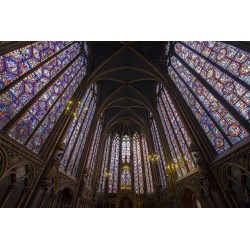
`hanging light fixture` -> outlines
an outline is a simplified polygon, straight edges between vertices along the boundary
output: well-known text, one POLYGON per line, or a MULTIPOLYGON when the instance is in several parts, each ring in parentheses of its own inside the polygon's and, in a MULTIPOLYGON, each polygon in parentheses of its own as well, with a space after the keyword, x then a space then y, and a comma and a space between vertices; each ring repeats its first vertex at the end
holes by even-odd
MULTIPOLYGON (((73 105, 73 101, 69 101, 67 106, 66 108, 66 112, 70 112, 73 117, 78 118, 77 114, 78 115, 79 114, 80 106, 81 102, 79 100, 77 104, 77 105, 73 110, 72 107, 73 109, 72 103, 73 105)), ((88 109, 89 108, 85 108, 84 111, 86 113, 88 109)))
POLYGON ((72 107, 72 101, 69 101, 67 106, 66 109, 68 113, 69 111, 72 107))
POLYGON ((191 144, 189 148, 189 150, 193 158, 196 165, 197 166, 199 162, 200 158, 199 160, 199 153, 197 147, 193 144, 191 144))
POLYGON ((149 156, 149 160, 152 162, 157 162, 159 160, 160 156, 156 154, 150 154, 149 156))
POLYGON ((105 176, 106 179, 109 179, 111 177, 111 173, 108 171, 107 171, 104 176, 105 176))

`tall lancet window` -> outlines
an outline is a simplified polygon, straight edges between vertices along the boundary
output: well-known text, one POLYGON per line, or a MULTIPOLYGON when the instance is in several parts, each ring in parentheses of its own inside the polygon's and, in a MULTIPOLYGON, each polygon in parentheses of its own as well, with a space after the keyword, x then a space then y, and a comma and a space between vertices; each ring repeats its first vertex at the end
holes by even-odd
POLYGON ((111 157, 110 164, 110 175, 108 185, 108 192, 111 193, 116 193, 118 188, 118 181, 119 163, 120 145, 120 138, 118 134, 116 134, 113 140, 112 145, 111 157))
POLYGON ((111 139, 111 135, 109 135, 108 139, 106 141, 105 146, 104 153, 102 161, 102 167, 101 171, 100 180, 99 191, 101 192, 105 192, 106 179, 108 178, 108 167, 109 163, 110 149, 111 139))
POLYGON ((126 135, 122 137, 122 163, 130 163, 130 137, 127 135, 126 135))
POLYGON ((96 128, 93 139, 92 140, 90 152, 88 156, 87 166, 88 180, 88 186, 91 186, 91 182, 93 177, 94 169, 98 167, 96 166, 98 159, 97 155, 97 151, 99 148, 100 139, 102 130, 102 118, 103 117, 99 118, 96 128))
POLYGON ((111 135, 107 138, 105 143, 104 154, 102 158, 102 166, 100 174, 100 186, 99 188, 100 192, 105 192, 107 183, 108 183, 108 193, 117 193, 118 189, 118 181, 119 179, 119 189, 130 189, 135 188, 136 193, 140 194, 147 193, 153 193, 154 191, 151 164, 149 160, 149 154, 147 142, 144 135, 139 136, 136 132, 132 138, 126 135, 121 137, 117 134, 111 137, 111 135), (131 162, 124 160, 126 162, 122 162, 122 155, 127 155, 127 159, 132 159, 131 162), (121 153, 126 152, 123 154, 121 153))
POLYGON ((249 88, 250 84, 250 54, 231 46, 220 42, 187 42, 183 43, 176 43, 175 49, 178 55, 205 80, 208 85, 209 85, 222 97, 240 113, 246 120, 250 120, 249 100, 250 98, 249 88), (229 76, 231 73, 235 76, 240 77, 240 79, 234 79, 229 76), (225 73, 219 67, 221 67, 229 71, 225 73), (201 51, 201 56, 199 56, 199 51, 201 51), (214 66, 215 62, 218 66, 214 66))
POLYGON ((134 177, 134 185, 136 193, 144 193, 144 184, 143 177, 142 160, 141 149, 140 145, 139 136, 136 134, 134 134, 132 139, 133 141, 133 159, 134 177))
POLYGON ((147 142, 144 136, 142 136, 142 148, 143 156, 145 171, 146 183, 147 189, 147 193, 152 193, 154 192, 153 183, 152 177, 151 164, 149 160, 149 152, 147 142))
POLYGON ((170 147, 171 152, 175 167, 177 170, 177 175, 180 177, 195 169, 195 165, 189 149, 191 142, 190 138, 176 109, 166 89, 159 85, 158 103, 157 105, 159 112, 160 116, 161 116, 165 134, 170 147))
POLYGON ((26 146, 38 154, 59 118, 65 110, 68 103, 75 92, 86 73, 87 61, 87 54, 82 53, 82 51, 88 52, 88 48, 86 42, 84 45, 78 42, 38 42, 21 48, 0 57, 0 129, 4 130, 13 138, 26 146))
POLYGON ((246 130, 248 126, 250 115, 250 79, 250 54, 233 46, 220 42, 177 42, 174 47, 174 55, 169 59, 168 70, 170 76, 182 95, 214 147, 219 154, 249 136, 249 134, 246 130))
MULTIPOLYGON (((80 159, 85 145, 87 137, 90 127, 94 114, 96 106, 95 99, 96 101, 96 84, 93 84, 87 91, 83 97, 81 102, 78 103, 76 110, 73 111, 73 118, 71 123, 65 135, 64 142, 66 146, 66 150, 64 152, 59 170, 63 171, 71 175, 75 176, 77 170, 80 163, 80 159)), ((70 113, 70 108, 69 111, 70 113)))
POLYGON ((124 165, 121 170, 121 189, 131 189, 131 176, 130 167, 128 165, 124 165))
MULTIPOLYGON (((159 169, 161 181, 161 185, 164 187, 166 187, 166 173, 165 171, 167 166, 166 163, 165 157, 162 146, 161 140, 159 136, 158 130, 154 119, 153 121, 152 119, 151 124, 151 129, 153 140, 155 151, 156 154, 160 156, 158 162, 157 162, 159 169)), ((171 143, 170 146, 172 146, 171 143)))

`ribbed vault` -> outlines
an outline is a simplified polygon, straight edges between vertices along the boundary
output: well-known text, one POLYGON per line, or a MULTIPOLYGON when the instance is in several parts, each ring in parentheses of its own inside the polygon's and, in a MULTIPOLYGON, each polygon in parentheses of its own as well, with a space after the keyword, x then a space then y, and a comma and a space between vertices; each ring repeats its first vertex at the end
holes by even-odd
POLYGON ((92 61, 93 65, 92 72, 90 76, 91 82, 95 82, 99 84, 100 88, 99 99, 99 114, 103 113, 105 128, 109 130, 114 127, 124 124, 129 124, 138 129, 146 131, 149 126, 149 112, 153 112, 155 87, 157 82, 161 81, 161 67, 160 63, 161 59, 163 43, 137 42, 104 42, 106 43, 92 42, 92 61), (102 46, 102 53, 100 56, 100 43, 102 46))

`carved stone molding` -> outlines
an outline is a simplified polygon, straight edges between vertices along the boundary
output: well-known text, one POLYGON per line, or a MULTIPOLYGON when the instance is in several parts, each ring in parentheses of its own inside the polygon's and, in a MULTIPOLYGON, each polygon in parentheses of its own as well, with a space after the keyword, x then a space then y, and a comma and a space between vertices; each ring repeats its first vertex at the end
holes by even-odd
POLYGON ((199 173, 194 173, 196 174, 191 175, 188 177, 184 179, 179 181, 175 184, 176 188, 177 195, 181 195, 179 194, 186 188, 190 190, 195 193, 199 193, 201 189, 200 182, 200 177, 199 173))
MULTIPOLYGON (((8 138, 5 138, 1 133, 0 136, 0 146, 1 146, 7 151, 8 148, 10 153, 11 151, 13 155, 17 157, 17 156, 23 159, 28 159, 34 163, 36 163, 41 166, 41 167, 45 165, 45 161, 41 159, 42 158, 38 155, 32 152, 28 149, 24 148, 24 146, 22 145, 18 145, 17 142, 15 142, 8 138)), ((18 160, 14 158, 15 159, 10 158, 10 160, 18 160)), ((11 163, 10 164, 11 166, 11 163)))
POLYGON ((119 190, 117 194, 116 201, 116 207, 118 208, 122 199, 125 197, 128 197, 131 201, 133 205, 133 207, 134 207, 138 206, 136 205, 137 203, 137 199, 135 191, 129 190, 119 190))
POLYGON ((65 189, 65 188, 69 188, 72 192, 73 196, 76 197, 77 190, 78 184, 76 181, 69 177, 59 172, 57 174, 55 189, 55 193, 57 193, 65 189))
POLYGON ((231 157, 226 159, 216 163, 216 164, 212 166, 212 169, 219 181, 222 185, 224 189, 228 189, 231 184, 234 183, 238 186, 240 187, 245 185, 246 178, 250 178, 250 146, 246 147, 245 147, 231 155, 231 157))
POLYGON ((1 157, 5 159, 3 159, 3 163, 0 170, 0 181, 4 179, 5 177, 11 175, 12 173, 15 177, 15 181, 18 182, 25 178, 27 178, 29 188, 30 187, 34 186, 33 185, 39 177, 40 174, 44 165, 40 163, 42 162, 35 161, 32 157, 30 159, 29 155, 25 156, 24 154, 20 154, 20 150, 14 145, 12 145, 6 141, 5 140, 5 144, 1 139, 0 145, 1 157))

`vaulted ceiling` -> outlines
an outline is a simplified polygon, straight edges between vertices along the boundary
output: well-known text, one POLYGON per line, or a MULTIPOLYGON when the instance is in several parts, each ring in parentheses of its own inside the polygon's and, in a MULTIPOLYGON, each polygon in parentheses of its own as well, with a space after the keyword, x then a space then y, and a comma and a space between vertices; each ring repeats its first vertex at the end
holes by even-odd
POLYGON ((149 112, 153 111, 154 101, 155 86, 157 82, 161 81, 162 77, 162 68, 163 50, 164 42, 91 42, 92 53, 91 62, 92 67, 90 76, 91 82, 97 82, 100 86, 100 97, 99 102, 100 108, 99 113, 104 112, 105 126, 108 129, 114 129, 124 125, 137 129, 147 129, 149 120, 149 112))

